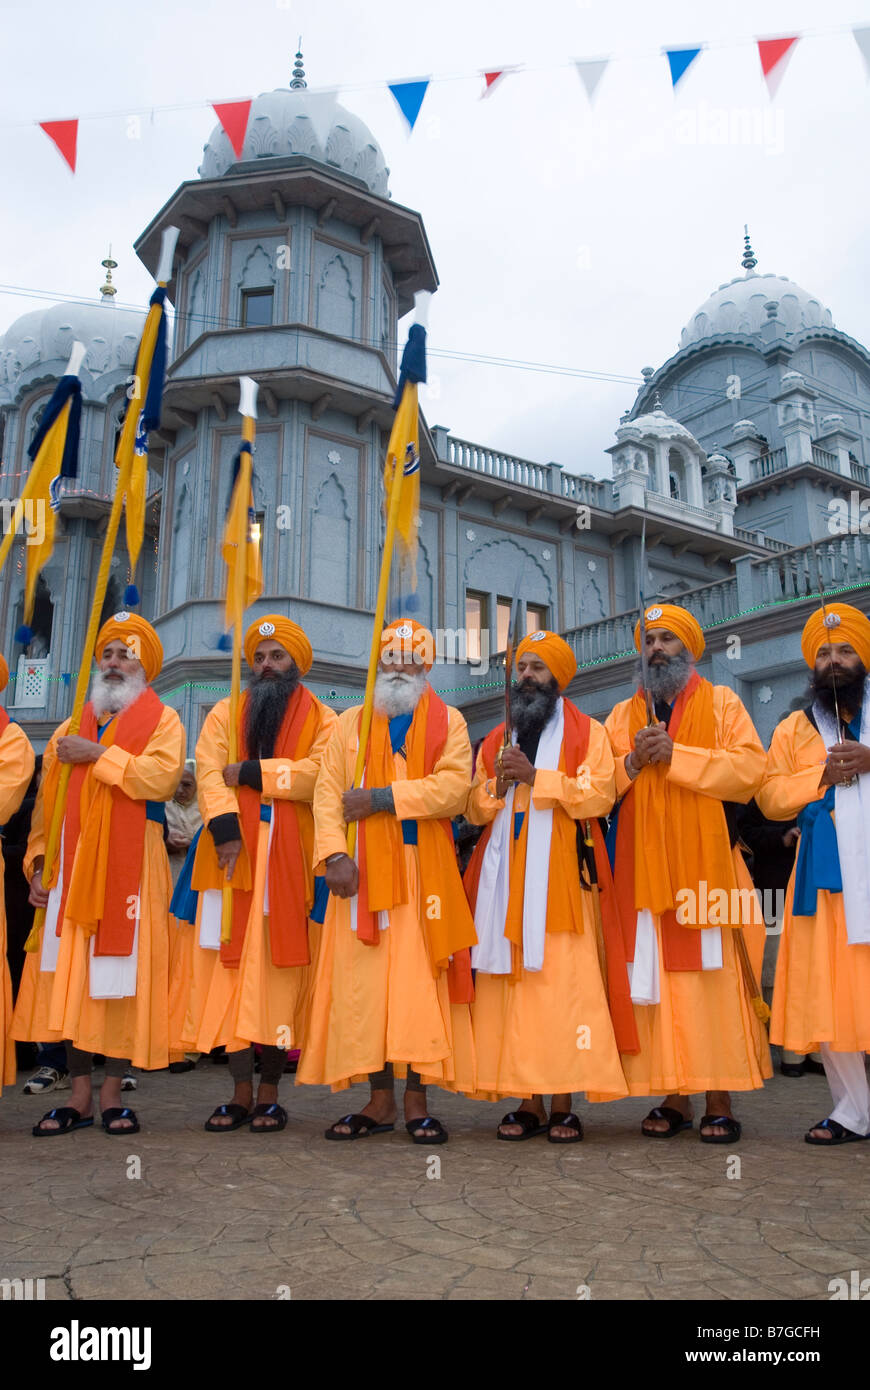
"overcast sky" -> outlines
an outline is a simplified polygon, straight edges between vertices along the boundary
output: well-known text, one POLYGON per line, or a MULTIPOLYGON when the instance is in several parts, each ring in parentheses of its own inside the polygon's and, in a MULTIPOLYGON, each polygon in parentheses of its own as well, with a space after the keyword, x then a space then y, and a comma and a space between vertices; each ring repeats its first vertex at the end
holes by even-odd
POLYGON ((0 157, 5 213, 0 230, 0 332, 36 303, 9 287, 97 299, 107 244, 112 242, 119 302, 145 305, 154 284, 131 250, 134 239, 181 181, 195 177, 203 145, 216 122, 208 102, 246 97, 287 84, 300 31, 310 86, 344 88, 339 100, 368 123, 385 152, 393 198, 423 215, 441 281, 431 312, 428 419, 466 438, 579 471, 610 472, 604 450, 635 394, 634 385, 439 357, 439 350, 593 371, 640 382, 640 367, 659 365, 676 350, 682 325, 717 286, 740 272, 743 224, 749 223, 759 270, 788 275, 830 307, 837 327, 870 344, 870 190, 866 176, 870 83, 850 26, 870 23, 869 0, 757 0, 751 8, 694 0, 445 0, 424 6, 405 0, 201 0, 195 3, 0 2, 4 79, 0 91, 0 157), (808 34, 797 46, 774 103, 769 100, 752 38, 796 32, 808 34), (385 82, 430 75, 435 78, 410 138, 385 82), (75 177, 34 121, 83 116, 75 177), (711 42, 673 94, 662 46, 694 45, 711 42), (571 60, 613 57, 591 108, 571 60), (480 69, 524 65, 482 102, 480 69), (718 142, 723 123, 734 128, 737 139, 718 142))

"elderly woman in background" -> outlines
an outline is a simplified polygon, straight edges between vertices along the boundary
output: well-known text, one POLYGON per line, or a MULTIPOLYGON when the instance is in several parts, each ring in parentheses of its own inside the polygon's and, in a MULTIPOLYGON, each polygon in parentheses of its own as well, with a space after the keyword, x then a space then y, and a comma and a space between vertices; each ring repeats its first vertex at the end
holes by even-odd
POLYGON ((202 824, 202 820, 197 801, 196 772, 195 761, 188 758, 173 799, 165 803, 167 833, 166 846, 170 862, 173 885, 177 882, 189 847, 202 824))

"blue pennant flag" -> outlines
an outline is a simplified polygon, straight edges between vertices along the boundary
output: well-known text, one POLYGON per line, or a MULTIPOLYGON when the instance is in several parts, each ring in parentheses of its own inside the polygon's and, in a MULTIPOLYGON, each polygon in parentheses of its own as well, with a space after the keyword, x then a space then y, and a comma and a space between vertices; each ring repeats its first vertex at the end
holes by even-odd
POLYGON ((700 47, 669 50, 665 50, 670 67, 672 87, 675 88, 693 62, 701 51, 700 47))
POLYGON ((389 85, 389 89, 396 101, 402 114, 406 120, 410 130, 414 129, 429 83, 429 79, 403 82, 389 85))

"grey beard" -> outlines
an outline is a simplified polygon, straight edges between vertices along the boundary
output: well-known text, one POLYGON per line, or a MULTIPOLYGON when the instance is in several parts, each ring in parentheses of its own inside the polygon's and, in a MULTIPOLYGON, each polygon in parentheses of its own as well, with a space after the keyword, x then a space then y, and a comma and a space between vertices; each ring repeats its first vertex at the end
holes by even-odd
POLYGON ((286 710, 288 701, 298 686, 300 678, 298 669, 294 664, 290 669, 266 680, 261 674, 253 673, 248 681, 248 698, 246 706, 245 733, 248 757, 255 760, 273 757, 276 742, 286 710))
MULTIPOLYGON (((692 664, 688 653, 684 650, 676 655, 668 658, 665 664, 648 665, 647 673, 648 689, 654 701, 660 699, 670 702, 686 685, 692 673, 692 664)), ((643 678, 643 669, 639 660, 636 666, 636 675, 639 685, 643 678)))
POLYGON ((514 726, 519 740, 523 740, 528 734, 540 733, 554 713, 559 696, 559 688, 554 676, 546 685, 539 685, 534 682, 519 682, 511 691, 511 710, 514 726))
POLYGON ((90 699, 96 713, 118 714, 132 704, 145 689, 147 684, 143 670, 124 674, 122 681, 114 680, 109 681, 102 672, 96 673, 92 681, 90 699))
POLYGON ((409 713, 415 709, 424 691, 427 679, 426 670, 410 673, 402 671, 377 671, 374 694, 374 706, 376 711, 390 718, 409 713))

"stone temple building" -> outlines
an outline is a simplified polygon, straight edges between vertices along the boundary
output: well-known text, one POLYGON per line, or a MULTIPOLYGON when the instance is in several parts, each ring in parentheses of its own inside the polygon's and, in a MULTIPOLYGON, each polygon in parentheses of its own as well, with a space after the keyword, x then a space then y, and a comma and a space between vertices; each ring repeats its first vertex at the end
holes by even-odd
MULTIPOLYGON (((805 684, 797 637, 820 585, 870 609, 870 356, 813 296, 783 276, 758 272, 747 235, 740 276, 720 286, 686 323, 677 352, 657 369, 647 367, 635 403, 616 425, 608 479, 589 456, 537 463, 454 437, 446 426, 421 425, 422 482, 416 615, 436 629, 441 653, 432 682, 466 713, 475 738, 500 717, 503 651, 512 601, 518 598, 524 631, 548 626, 566 634, 581 667, 569 694, 591 714, 602 716, 631 689, 637 594, 687 603, 708 631, 703 673, 738 690, 765 739, 805 684)), ((229 657, 220 648, 224 576, 219 541, 239 437, 238 376, 249 373, 260 385, 254 487, 266 588, 250 615, 285 610, 305 627, 316 651, 310 687, 340 709, 360 697, 369 646, 383 532, 381 473, 396 380, 398 323, 418 290, 436 290, 438 279, 422 216, 391 198, 383 152, 370 130, 330 95, 309 91, 298 57, 291 84, 254 100, 240 159, 219 126, 205 147, 198 173, 173 192, 138 238, 134 250, 153 274, 165 225, 181 228, 169 297, 175 312, 161 427, 150 439, 147 535, 138 578, 144 615, 156 622, 166 654, 157 692, 180 712, 192 746, 209 708, 228 689, 229 657)), ((13 640, 21 613, 26 535, 17 538, 0 586, 0 641, 13 673, 6 704, 40 748, 69 708, 114 480, 113 453, 144 315, 115 307, 110 257, 101 302, 60 304, 23 315, 0 338, 1 503, 7 516, 27 468, 26 449, 75 339, 85 343, 80 474, 63 485, 57 548, 40 584, 31 645, 25 653, 13 640)), ((128 573, 119 547, 104 611, 119 610, 128 573)), ((406 600, 394 591, 392 616, 406 600)))

